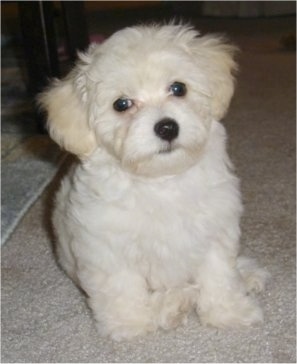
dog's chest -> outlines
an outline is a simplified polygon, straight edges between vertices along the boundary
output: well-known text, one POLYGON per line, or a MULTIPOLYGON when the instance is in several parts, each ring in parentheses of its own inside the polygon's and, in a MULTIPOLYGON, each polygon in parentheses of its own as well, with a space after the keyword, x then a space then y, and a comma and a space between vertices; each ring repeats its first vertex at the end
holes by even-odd
POLYGON ((204 248, 207 238, 213 231, 210 225, 211 221, 207 212, 207 205, 212 194, 203 177, 194 173, 183 177, 172 178, 174 177, 152 180, 129 180, 115 176, 108 179, 108 186, 99 183, 96 188, 96 192, 88 190, 90 196, 88 200, 79 204, 80 208, 79 214, 81 222, 85 229, 98 239, 98 245, 107 243, 112 250, 122 251, 123 256, 129 256, 131 260, 139 261, 139 257, 145 256, 146 261, 158 262, 163 265, 174 260, 181 261, 185 255, 188 260, 193 256, 199 255, 204 248))
POLYGON ((230 191, 231 181, 219 186, 208 178, 209 176, 202 168, 198 167, 181 176, 158 179, 133 179, 128 175, 120 175, 117 173, 95 174, 94 169, 85 176, 79 168, 73 177, 73 183, 69 179, 65 180, 58 197, 56 208, 63 226, 69 233, 69 237, 75 234, 76 238, 71 244, 73 252, 89 265, 99 266, 103 271, 112 272, 116 266, 118 270, 132 268, 145 276, 152 288, 176 286, 182 282, 189 281, 208 250, 211 243, 221 234, 225 224, 224 219, 225 211, 230 210, 230 191))
POLYGON ((102 219, 98 218, 97 232, 99 236, 104 236, 102 241, 108 240, 110 249, 117 252, 119 266, 128 265, 141 272, 147 279, 151 287, 156 289, 162 286, 166 287, 179 284, 191 279, 191 275, 196 268, 199 261, 203 257, 207 242, 212 239, 206 238, 213 232, 203 211, 203 204, 207 193, 203 188, 199 189, 192 180, 187 183, 183 181, 174 181, 169 179, 155 183, 149 183, 143 182, 129 186, 121 198, 107 204, 102 209, 102 219))
POLYGON ((163 231, 167 237, 171 231, 185 229, 195 226, 197 219, 201 218, 206 206, 213 198, 213 189, 206 181, 205 176, 193 172, 182 176, 170 177, 159 179, 132 179, 117 175, 112 175, 104 181, 99 181, 95 178, 85 184, 82 198, 80 189, 76 189, 75 196, 81 209, 80 216, 88 219, 85 226, 96 229, 127 232, 134 233, 140 235, 144 232, 148 235, 153 234, 157 231, 160 237, 163 231))

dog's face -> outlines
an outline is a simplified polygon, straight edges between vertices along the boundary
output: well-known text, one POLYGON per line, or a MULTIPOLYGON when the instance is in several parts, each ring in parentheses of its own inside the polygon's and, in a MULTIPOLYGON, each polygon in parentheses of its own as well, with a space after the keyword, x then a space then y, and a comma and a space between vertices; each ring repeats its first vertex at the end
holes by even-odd
POLYGON ((70 151, 76 153, 82 158, 87 158, 98 148, 103 148, 118 160, 124 169, 134 173, 149 176, 155 176, 179 173, 194 164, 202 151, 207 139, 212 120, 221 118, 226 111, 233 93, 233 78, 231 73, 235 66, 233 59, 234 47, 224 44, 218 37, 198 37, 198 33, 186 27, 169 25, 162 26, 128 28, 115 34, 101 45, 92 45, 68 77, 55 85, 41 97, 41 102, 49 112, 49 129, 52 137, 70 151))

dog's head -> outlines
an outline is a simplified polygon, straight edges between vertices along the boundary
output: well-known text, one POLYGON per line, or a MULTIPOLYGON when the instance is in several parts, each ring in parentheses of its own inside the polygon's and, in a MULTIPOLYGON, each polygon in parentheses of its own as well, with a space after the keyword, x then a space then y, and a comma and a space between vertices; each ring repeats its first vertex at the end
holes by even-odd
POLYGON ((88 158, 96 150, 103 148, 118 160, 124 169, 137 174, 152 176, 178 173, 194 164, 207 140, 212 120, 219 120, 224 116, 233 93, 234 83, 232 72, 236 67, 233 57, 235 48, 225 43, 223 39, 217 36, 201 36, 190 27, 179 25, 166 25, 164 26, 141 26, 125 29, 116 33, 101 45, 91 45, 86 53, 81 55, 76 66, 64 80, 55 82, 40 98, 40 103, 48 111, 48 127, 52 138, 67 150, 82 158, 88 158))

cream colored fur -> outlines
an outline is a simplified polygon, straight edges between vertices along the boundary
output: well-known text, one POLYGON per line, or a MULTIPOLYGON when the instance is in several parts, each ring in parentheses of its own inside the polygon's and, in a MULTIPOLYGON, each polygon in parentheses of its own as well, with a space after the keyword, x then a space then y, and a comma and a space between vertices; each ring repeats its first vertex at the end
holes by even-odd
POLYGON ((238 179, 234 175, 232 165, 227 155, 225 129, 218 121, 225 115, 234 91, 233 71, 237 68, 233 59, 235 48, 217 36, 203 36, 188 26, 171 25, 130 27, 116 33, 101 45, 91 45, 67 78, 54 83, 40 98, 41 105, 47 110, 50 135, 63 147, 79 156, 81 160, 64 180, 57 195, 53 221, 57 239, 59 260, 64 269, 87 294, 100 333, 118 340, 129 338, 162 328, 166 330, 185 322, 191 309, 196 309, 202 323, 222 327, 249 325, 262 321, 262 313, 251 292, 263 289, 266 274, 250 258, 238 257, 240 233, 239 222, 242 210, 238 179), (178 136, 170 142, 159 137, 154 130, 156 123, 165 118, 175 120, 179 128, 178 136), (132 106, 123 113, 113 109, 115 100, 123 97, 131 100, 132 106), (188 92, 182 97, 174 96, 170 87, 176 81, 184 83, 188 92))

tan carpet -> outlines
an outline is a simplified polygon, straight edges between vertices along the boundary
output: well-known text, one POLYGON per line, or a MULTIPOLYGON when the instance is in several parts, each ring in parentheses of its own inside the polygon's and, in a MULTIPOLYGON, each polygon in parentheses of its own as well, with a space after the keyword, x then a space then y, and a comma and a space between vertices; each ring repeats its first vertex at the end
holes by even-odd
POLYGON ((264 309, 265 319, 263 326, 239 330, 218 330, 201 326, 196 316, 191 316, 188 325, 171 332, 160 332, 126 343, 115 343, 97 336, 91 316, 82 294, 57 267, 53 257, 51 240, 48 231, 49 201, 54 185, 39 199, 26 215, 2 250, 2 362, 295 362, 295 303, 295 120, 295 53, 279 49, 278 39, 288 27, 288 21, 284 19, 282 28, 274 28, 270 33, 265 27, 255 36, 250 27, 234 35, 243 49, 240 60, 241 68, 236 96, 226 121, 230 142, 230 151, 242 181, 243 197, 246 210, 242 223, 243 234, 242 242, 248 254, 258 258, 259 263, 270 271, 272 277, 265 292, 259 298, 264 309))

